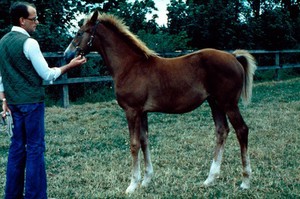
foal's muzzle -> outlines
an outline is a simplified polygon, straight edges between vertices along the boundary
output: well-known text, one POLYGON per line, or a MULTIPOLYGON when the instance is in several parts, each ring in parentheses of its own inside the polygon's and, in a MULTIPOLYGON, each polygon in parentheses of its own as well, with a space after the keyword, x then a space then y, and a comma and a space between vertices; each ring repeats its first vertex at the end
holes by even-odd
POLYGON ((75 57, 76 53, 77 52, 68 51, 64 53, 64 58, 67 63, 68 63, 75 57))

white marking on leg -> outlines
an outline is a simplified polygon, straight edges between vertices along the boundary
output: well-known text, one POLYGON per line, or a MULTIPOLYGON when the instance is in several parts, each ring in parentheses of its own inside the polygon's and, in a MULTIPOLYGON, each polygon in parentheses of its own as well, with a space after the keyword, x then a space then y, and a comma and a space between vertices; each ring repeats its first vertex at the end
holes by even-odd
POLYGON ((251 168, 250 163, 250 159, 248 155, 247 154, 246 161, 246 165, 244 169, 243 167, 243 180, 241 185, 239 186, 243 189, 249 189, 250 187, 250 180, 252 171, 251 168))
POLYGON ((152 178, 153 174, 153 168, 151 160, 149 147, 148 144, 144 153, 145 163, 145 171, 144 178, 142 182, 142 187, 147 187, 149 184, 152 178))
POLYGON ((127 188, 125 193, 128 194, 129 194, 133 193, 138 186, 141 179, 140 168, 140 155, 139 152, 136 160, 133 160, 133 166, 132 173, 131 182, 128 188, 127 188))
POLYGON ((218 154, 215 161, 215 159, 213 159, 213 160, 208 177, 204 182, 203 184, 206 186, 208 186, 212 185, 216 178, 218 178, 220 173, 220 168, 222 160, 223 153, 224 151, 224 147, 222 146, 218 152, 218 154))

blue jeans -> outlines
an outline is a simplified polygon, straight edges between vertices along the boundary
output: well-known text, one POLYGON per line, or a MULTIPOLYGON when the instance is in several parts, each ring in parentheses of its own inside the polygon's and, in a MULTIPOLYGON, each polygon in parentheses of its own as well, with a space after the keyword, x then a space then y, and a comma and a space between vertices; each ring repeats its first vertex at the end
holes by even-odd
POLYGON ((36 198, 37 199, 42 199, 47 198, 47 182, 44 156, 45 148, 45 131, 44 122, 45 108, 44 103, 33 103, 35 104, 8 105, 12 113, 14 126, 13 129, 13 135, 11 139, 11 144, 9 150, 7 167, 6 180, 5 199, 17 199, 21 198, 30 199, 36 198), (24 182, 25 184, 25 196, 23 196, 24 188, 24 182))

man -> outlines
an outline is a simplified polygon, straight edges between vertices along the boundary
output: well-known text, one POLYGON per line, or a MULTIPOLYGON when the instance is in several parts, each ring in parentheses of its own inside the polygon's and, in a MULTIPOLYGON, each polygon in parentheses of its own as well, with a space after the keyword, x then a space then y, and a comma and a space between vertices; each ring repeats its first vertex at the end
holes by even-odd
POLYGON ((3 109, 2 116, 5 117, 7 112, 11 114, 13 118, 13 134, 9 151, 7 167, 5 195, 5 199, 32 198, 42 199, 47 198, 47 185, 44 156, 45 147, 44 134, 45 136, 44 123, 44 113, 45 109, 44 102, 44 89, 42 85, 42 79, 52 81, 68 70, 77 66, 83 65, 86 61, 86 57, 76 57, 70 63, 58 68, 49 68, 40 50, 39 43, 28 34, 34 32, 38 23, 37 14, 35 6, 26 2, 15 2, 10 9, 10 13, 13 26, 11 32, 7 33, 0 41, 0 70, 1 74, 0 79, 0 97, 3 109), (25 196, 22 195, 25 187, 25 196))

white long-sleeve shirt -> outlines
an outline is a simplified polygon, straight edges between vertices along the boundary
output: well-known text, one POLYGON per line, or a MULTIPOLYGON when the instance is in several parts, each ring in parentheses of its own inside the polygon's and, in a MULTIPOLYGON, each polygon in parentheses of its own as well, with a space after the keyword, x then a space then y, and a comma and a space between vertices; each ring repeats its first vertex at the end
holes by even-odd
MULTIPOLYGON (((40 47, 38 43, 35 39, 31 38, 28 38, 25 42, 23 47, 23 51, 27 59, 30 60, 32 64, 39 76, 43 79, 47 81, 53 81, 58 78, 61 74, 61 72, 60 68, 49 68, 48 64, 45 59, 40 49, 40 47)), ((20 32, 26 35, 30 36, 26 30, 22 28, 17 26, 13 26, 11 30, 11 31, 15 31, 20 32)), ((1 74, 0 75, 0 92, 4 92, 4 89, 1 74)))

